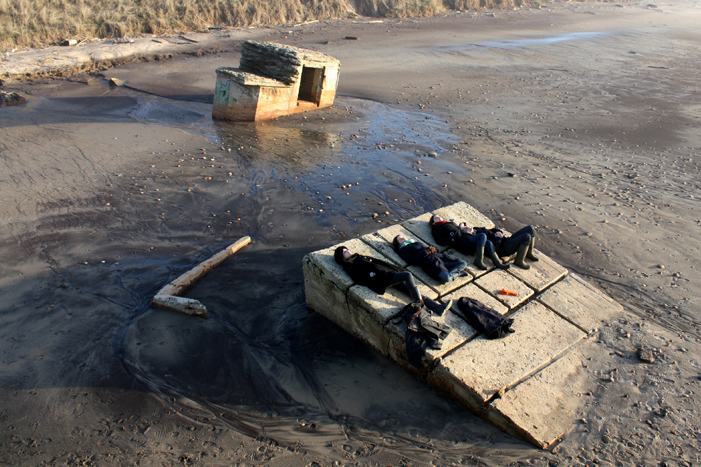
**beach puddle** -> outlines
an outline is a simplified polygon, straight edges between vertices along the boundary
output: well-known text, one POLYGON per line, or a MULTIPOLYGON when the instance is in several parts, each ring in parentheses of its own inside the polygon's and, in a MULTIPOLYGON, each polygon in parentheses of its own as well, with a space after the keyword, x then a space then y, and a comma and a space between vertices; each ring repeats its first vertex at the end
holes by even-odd
POLYGON ((538 47, 568 42, 593 39, 613 34, 609 31, 595 31, 593 32, 579 32, 559 34, 555 35, 535 38, 512 39, 496 41, 464 42, 448 44, 434 48, 435 51, 445 53, 455 53, 473 50, 496 49, 506 50, 524 48, 538 47))

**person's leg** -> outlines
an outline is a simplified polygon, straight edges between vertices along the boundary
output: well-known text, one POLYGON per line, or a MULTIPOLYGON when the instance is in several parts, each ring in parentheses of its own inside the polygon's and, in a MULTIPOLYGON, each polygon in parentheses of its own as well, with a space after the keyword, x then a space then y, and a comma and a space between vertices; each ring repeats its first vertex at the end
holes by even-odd
POLYGON ((515 233, 510 237, 504 240, 501 245, 499 252, 499 255, 503 257, 509 256, 513 254, 518 250, 521 245, 529 245, 533 237, 530 232, 524 232, 524 228, 515 233))
POLYGON ((491 260, 495 266, 501 269, 509 269, 511 265, 502 263, 499 257, 496 253, 495 247, 491 241, 487 241, 485 247, 485 253, 491 260))
POLYGON ((421 294, 417 287, 413 277, 411 273, 406 271, 394 273, 391 279, 391 285, 403 284, 408 291, 412 299, 416 302, 421 302, 422 298, 421 294))
POLYGON ((526 258, 532 261, 539 261, 539 258, 535 256, 534 251, 533 253, 534 248, 535 238, 535 229, 531 226, 527 226, 530 227, 532 231, 531 235, 531 239, 528 250, 526 256, 526 258))
POLYGON ((502 246, 502 251, 506 251, 506 247, 510 248, 511 254, 516 250, 516 257, 514 260, 514 264, 524 269, 530 269, 529 265, 525 263, 525 257, 533 261, 538 261, 538 259, 532 252, 535 239, 535 231, 534 227, 529 225, 521 229, 513 235, 508 240, 513 240, 508 246, 505 242, 502 246))
MULTIPOLYGON (((489 268, 483 263, 486 243, 487 245, 487 239, 486 234, 482 233, 469 237, 470 242, 475 245, 475 258, 474 262, 475 266, 482 270, 486 270, 489 268)), ((490 241, 489 244, 493 247, 490 241)))
POLYGON ((453 260, 445 260, 443 261, 446 268, 450 274, 463 270, 467 267, 467 263, 465 261, 458 259, 453 260))

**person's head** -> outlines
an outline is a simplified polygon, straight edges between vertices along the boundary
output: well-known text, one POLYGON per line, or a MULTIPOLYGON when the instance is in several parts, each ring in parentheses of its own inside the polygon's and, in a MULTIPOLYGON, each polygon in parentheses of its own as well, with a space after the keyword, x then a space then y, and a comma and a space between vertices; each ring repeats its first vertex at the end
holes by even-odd
POLYGON ((342 264, 352 255, 348 249, 344 246, 338 246, 334 252, 334 257, 335 261, 339 264, 342 264))
POLYGON ((468 225, 465 223, 461 223, 460 226, 459 226, 462 231, 467 233, 470 234, 474 234, 474 229, 473 227, 468 225))
POLYGON ((443 221, 443 220, 439 215, 435 214, 429 219, 429 223, 431 227, 432 226, 435 225, 435 224, 443 221))
POLYGON ((398 250, 407 240, 406 238, 401 235, 397 235, 393 240, 393 246, 395 250, 398 250))

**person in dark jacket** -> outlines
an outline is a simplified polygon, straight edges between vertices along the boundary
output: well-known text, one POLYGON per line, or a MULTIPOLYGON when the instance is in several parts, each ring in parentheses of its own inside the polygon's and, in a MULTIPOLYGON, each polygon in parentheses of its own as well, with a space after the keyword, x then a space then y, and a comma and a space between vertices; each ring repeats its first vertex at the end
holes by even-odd
POLYGON ((516 253, 516 257, 514 260, 514 264, 524 269, 530 269, 530 265, 524 262, 526 258, 534 262, 540 260, 533 253, 535 238, 535 229, 532 224, 524 227, 512 235, 507 237, 505 233, 498 228, 487 229, 483 227, 477 227, 473 230, 477 233, 484 233, 489 241, 493 243, 497 255, 501 257, 506 257, 516 253))
POLYGON ((410 265, 418 265, 431 277, 443 283, 446 283, 454 280, 461 275, 466 275, 467 273, 463 271, 468 265, 464 261, 438 252, 434 246, 428 246, 420 242, 397 235, 393 240, 393 247, 400 257, 410 265))
POLYGON ((459 225, 453 222, 444 220, 438 215, 432 215, 429 221, 431 228, 431 232, 437 244, 444 246, 449 246, 464 254, 475 256, 474 264, 479 268, 483 270, 488 269, 484 262, 485 252, 492 261, 495 266, 507 270, 510 266, 501 262, 491 241, 488 240, 485 233, 476 233, 470 228, 463 223, 459 225))
POLYGON ((407 289, 412 300, 426 306, 437 314, 441 314, 452 306, 452 301, 448 301, 445 305, 441 305, 437 302, 427 297, 422 296, 410 271, 404 271, 397 266, 377 258, 358 254, 353 254, 344 246, 338 246, 334 252, 334 259, 339 264, 355 283, 366 286, 380 295, 384 294, 388 287, 401 284, 407 289))

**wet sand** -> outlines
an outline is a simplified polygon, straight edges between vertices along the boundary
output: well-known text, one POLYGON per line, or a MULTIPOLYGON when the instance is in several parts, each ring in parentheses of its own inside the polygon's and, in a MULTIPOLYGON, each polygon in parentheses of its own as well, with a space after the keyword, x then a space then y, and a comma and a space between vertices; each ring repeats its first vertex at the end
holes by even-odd
POLYGON ((279 465, 695 465, 700 462, 698 392, 701 384, 699 284, 700 180, 699 2, 639 4, 556 3, 540 10, 451 15, 433 19, 322 23, 247 32, 253 38, 313 48, 342 60, 339 96, 334 108, 259 124, 224 124, 210 121, 214 68, 238 64, 238 36, 222 40, 218 53, 125 65, 104 71, 103 78, 122 78, 128 87, 110 87, 105 80, 86 76, 5 84, 27 95, 27 104, 0 108, 2 171, 0 218, 0 336, 1 366, 0 444, 6 464, 279 465), (428 387, 318 315, 306 312, 300 259, 307 253, 462 199, 510 230, 532 223, 538 227, 538 248, 571 270, 596 283, 626 307, 627 317, 601 330, 598 354, 585 364, 591 380, 572 430, 553 451, 540 451, 505 434, 428 387), (254 241, 186 293, 209 307, 207 320, 149 308, 150 297, 164 284, 244 234, 254 241), (655 349, 656 363, 643 364, 636 355, 640 347, 655 349))

